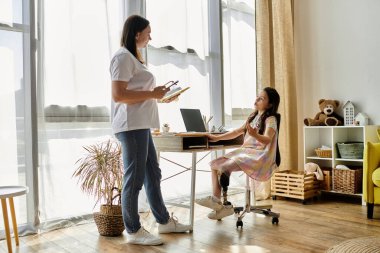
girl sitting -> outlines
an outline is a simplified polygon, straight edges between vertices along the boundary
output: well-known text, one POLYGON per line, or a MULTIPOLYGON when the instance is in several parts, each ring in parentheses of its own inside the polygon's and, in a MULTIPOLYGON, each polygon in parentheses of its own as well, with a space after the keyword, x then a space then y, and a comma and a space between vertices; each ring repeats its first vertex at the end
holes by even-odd
POLYGON ((226 202, 226 193, 230 174, 234 171, 244 171, 250 178, 260 181, 267 181, 279 165, 281 160, 278 145, 278 135, 280 123, 280 116, 277 112, 280 100, 280 96, 274 88, 266 87, 255 100, 255 110, 248 118, 244 125, 237 129, 220 135, 208 134, 210 142, 233 139, 243 134, 244 136, 244 142, 241 147, 225 155, 210 162, 212 177, 213 195, 194 201, 198 204, 213 209, 213 210, 207 217, 218 220, 234 213, 234 209, 230 202, 226 202), (221 202, 221 191, 222 185, 224 192, 224 203, 221 202))

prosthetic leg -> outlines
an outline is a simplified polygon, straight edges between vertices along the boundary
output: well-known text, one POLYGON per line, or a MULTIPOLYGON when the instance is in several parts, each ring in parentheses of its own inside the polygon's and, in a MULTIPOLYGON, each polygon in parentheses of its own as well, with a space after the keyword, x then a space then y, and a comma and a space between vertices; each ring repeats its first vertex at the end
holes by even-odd
POLYGON ((219 175, 219 183, 222 188, 223 194, 223 205, 233 205, 227 199, 227 194, 229 183, 230 176, 225 173, 221 173, 223 174, 219 175))
MULTIPOLYGON (((243 221, 242 220, 246 213, 250 213, 250 212, 262 214, 266 216, 272 217, 272 224, 278 224, 280 215, 279 213, 275 213, 271 211, 272 205, 261 205, 259 206, 255 205, 251 206, 251 195, 250 178, 246 175, 246 186, 245 203, 245 207, 234 207, 234 211, 238 219, 236 223, 236 227, 239 228, 239 225, 242 229, 243 225, 243 221)), ((222 188, 223 194, 223 205, 233 205, 227 199, 228 194, 227 194, 229 183, 230 176, 225 173, 221 173, 219 177, 219 183, 222 188)), ((253 192, 254 196, 254 202, 255 200, 255 192, 253 192)))

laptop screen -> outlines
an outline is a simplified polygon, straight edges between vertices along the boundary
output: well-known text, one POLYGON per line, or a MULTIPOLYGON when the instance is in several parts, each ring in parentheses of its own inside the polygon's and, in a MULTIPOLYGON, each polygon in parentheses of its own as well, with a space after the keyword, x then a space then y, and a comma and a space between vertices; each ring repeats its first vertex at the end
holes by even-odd
POLYGON ((180 109, 185 126, 187 132, 206 132, 206 130, 202 117, 201 113, 199 109, 180 109))

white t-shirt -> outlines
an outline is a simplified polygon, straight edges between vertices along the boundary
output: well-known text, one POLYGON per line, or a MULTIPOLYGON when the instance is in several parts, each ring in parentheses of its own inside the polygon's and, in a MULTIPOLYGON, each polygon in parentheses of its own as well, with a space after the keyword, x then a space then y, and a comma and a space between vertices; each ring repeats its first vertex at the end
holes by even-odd
MULTIPOLYGON (((112 124, 113 132, 116 133, 133 130, 142 129, 159 128, 159 117, 156 99, 149 99, 139 103, 135 104, 117 103, 115 102, 112 124)), ((110 66, 110 72, 112 81, 124 81, 128 83, 128 89, 136 91, 147 91, 155 89, 155 78, 152 73, 129 52, 130 51, 123 47, 116 52, 111 61, 110 66)))

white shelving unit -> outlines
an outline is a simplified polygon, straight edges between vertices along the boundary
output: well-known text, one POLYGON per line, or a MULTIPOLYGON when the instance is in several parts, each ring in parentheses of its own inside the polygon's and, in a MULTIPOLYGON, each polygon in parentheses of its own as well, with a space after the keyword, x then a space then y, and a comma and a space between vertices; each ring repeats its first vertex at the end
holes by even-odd
MULTIPOLYGON (((341 142, 364 142, 364 146, 369 141, 374 142, 378 141, 377 133, 378 125, 370 125, 366 126, 304 126, 304 163, 312 162, 317 164, 321 167, 326 167, 333 168, 339 164, 357 166, 363 166, 363 159, 346 159, 340 158, 337 148, 336 143, 341 142), (332 148, 332 158, 321 158, 316 155, 315 149, 323 145, 328 146, 332 148)), ((355 195, 361 195, 360 193, 355 195)))

